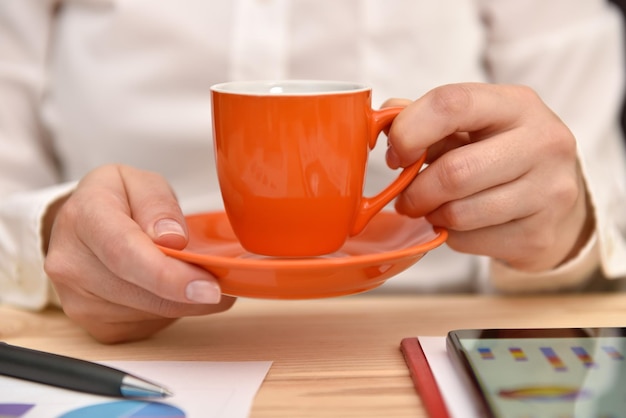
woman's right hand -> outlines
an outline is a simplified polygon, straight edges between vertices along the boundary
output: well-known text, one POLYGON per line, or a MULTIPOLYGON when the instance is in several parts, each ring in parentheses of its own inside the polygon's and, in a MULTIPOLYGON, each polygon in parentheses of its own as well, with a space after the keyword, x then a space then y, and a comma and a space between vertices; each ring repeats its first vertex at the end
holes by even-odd
POLYGON ((222 296, 217 279, 206 270, 164 255, 154 244, 180 249, 187 245, 187 230, 185 220, 174 194, 167 182, 158 174, 120 165, 107 165, 94 170, 82 179, 73 193, 64 201, 52 206, 44 221, 45 270, 52 282, 66 314, 99 341, 109 343, 143 339, 164 328, 180 317, 202 315, 224 311, 231 307, 236 298, 222 296))

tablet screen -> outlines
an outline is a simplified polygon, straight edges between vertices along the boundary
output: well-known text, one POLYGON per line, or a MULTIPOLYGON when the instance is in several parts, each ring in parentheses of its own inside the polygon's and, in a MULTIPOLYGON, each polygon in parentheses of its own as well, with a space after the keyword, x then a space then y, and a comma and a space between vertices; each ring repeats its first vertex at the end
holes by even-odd
POLYGON ((452 331, 449 335, 449 353, 456 357, 456 362, 471 384, 476 395, 482 396, 481 401, 491 416, 507 418, 546 417, 588 417, 609 418, 626 417, 626 337, 622 328, 604 329, 479 330, 452 331))

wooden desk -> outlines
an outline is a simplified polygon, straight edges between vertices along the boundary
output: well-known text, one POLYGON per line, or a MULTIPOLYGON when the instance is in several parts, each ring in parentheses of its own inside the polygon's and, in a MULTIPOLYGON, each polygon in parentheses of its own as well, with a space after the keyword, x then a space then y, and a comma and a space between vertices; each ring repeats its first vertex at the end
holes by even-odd
POLYGON ((274 360, 273 365, 254 403, 251 417, 425 417, 399 349, 400 340, 405 336, 442 335, 453 328, 584 326, 626 326, 626 294, 546 297, 420 296, 392 297, 367 295, 309 301, 275 301, 240 299, 230 311, 209 317, 186 318, 147 341, 113 346, 100 345, 92 340, 57 311, 33 314, 0 307, 0 340, 25 346, 93 360, 117 359, 140 360, 208 360, 223 361, 274 360))

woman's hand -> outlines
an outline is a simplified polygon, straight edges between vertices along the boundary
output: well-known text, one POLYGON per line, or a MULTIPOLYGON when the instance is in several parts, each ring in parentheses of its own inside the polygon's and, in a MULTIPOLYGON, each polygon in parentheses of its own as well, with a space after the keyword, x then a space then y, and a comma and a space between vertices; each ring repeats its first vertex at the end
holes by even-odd
POLYGON ((588 239, 595 226, 592 212, 587 201, 585 186, 577 158, 576 140, 571 132, 531 89, 525 87, 471 83, 440 86, 414 102, 396 99, 387 101, 386 106, 406 105, 406 109, 398 115, 390 129, 387 162, 393 168, 408 166, 424 152, 428 153, 427 166, 396 201, 397 211, 415 217, 424 216, 433 224, 449 229, 448 245, 457 251, 488 256, 501 260, 514 268, 530 272, 551 269, 573 257, 588 239))
POLYGON ((184 316, 209 314, 226 310, 234 303, 234 298, 221 296, 219 286, 215 278, 206 270, 166 256, 156 247, 154 243, 179 249, 187 244, 186 224, 174 194, 165 180, 157 174, 119 165, 110 165, 96 169, 83 178, 72 195, 49 212, 44 225, 44 235, 49 235, 45 268, 59 296, 65 313, 101 342, 112 343, 146 338, 184 316))

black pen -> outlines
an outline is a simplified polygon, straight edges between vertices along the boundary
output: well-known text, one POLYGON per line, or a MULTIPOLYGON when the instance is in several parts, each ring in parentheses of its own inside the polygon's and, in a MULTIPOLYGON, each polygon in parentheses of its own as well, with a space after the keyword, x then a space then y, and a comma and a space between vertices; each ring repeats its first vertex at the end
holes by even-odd
POLYGON ((113 368, 96 363, 40 351, 15 346, 0 342, 0 374, 8 376, 81 392, 115 397, 136 398, 163 398, 173 395, 170 391, 159 385, 138 377, 113 368))

